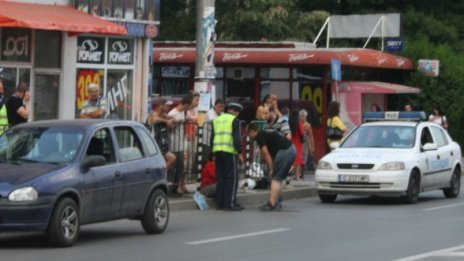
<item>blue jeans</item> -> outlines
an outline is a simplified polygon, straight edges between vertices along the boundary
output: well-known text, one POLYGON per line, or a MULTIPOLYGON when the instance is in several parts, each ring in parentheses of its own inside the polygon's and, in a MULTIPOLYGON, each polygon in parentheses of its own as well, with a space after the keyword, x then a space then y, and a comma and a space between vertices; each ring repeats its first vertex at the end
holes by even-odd
POLYGON ((279 150, 275 156, 274 161, 274 172, 272 177, 270 179, 280 181, 285 180, 291 167, 292 166, 296 156, 296 151, 294 146, 293 144, 287 149, 283 150, 279 150))

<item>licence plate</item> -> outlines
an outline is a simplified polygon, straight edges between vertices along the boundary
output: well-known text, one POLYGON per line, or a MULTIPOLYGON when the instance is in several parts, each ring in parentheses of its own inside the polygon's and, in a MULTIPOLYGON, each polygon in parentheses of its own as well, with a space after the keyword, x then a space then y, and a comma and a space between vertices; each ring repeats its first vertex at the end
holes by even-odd
POLYGON ((365 183, 369 182, 369 176, 365 175, 338 175, 338 181, 341 182, 356 182, 365 183))

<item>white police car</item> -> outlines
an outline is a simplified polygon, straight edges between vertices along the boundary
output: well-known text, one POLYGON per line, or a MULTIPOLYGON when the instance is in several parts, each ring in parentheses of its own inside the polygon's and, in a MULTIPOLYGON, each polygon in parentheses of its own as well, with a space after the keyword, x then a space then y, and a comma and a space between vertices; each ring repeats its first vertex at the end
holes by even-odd
POLYGON ((325 203, 334 202, 338 194, 367 195, 399 195, 404 203, 416 203, 420 192, 439 189, 443 190, 445 197, 454 198, 458 196, 460 191, 461 171, 461 148, 440 125, 431 122, 411 121, 412 118, 425 118, 425 112, 374 112, 365 114, 364 121, 383 119, 382 121, 368 122, 362 124, 350 133, 338 147, 319 161, 315 174, 316 186, 320 200, 325 203), (403 121, 404 117, 410 121, 403 121))

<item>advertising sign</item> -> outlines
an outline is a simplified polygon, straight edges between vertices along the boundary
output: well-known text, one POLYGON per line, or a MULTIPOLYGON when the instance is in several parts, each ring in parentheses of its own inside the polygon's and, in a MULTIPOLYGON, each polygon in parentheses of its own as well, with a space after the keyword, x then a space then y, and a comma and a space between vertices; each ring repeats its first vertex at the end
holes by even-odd
POLYGON ((439 60, 420 59, 418 62, 418 70, 422 72, 423 72, 423 74, 428 76, 437 77, 439 74, 439 60))
POLYGON ((341 61, 336 59, 331 59, 331 76, 333 80, 337 81, 341 81, 341 61))
POLYGON ((403 39, 401 38, 387 38, 386 41, 386 51, 395 52, 399 52, 403 51, 403 39))

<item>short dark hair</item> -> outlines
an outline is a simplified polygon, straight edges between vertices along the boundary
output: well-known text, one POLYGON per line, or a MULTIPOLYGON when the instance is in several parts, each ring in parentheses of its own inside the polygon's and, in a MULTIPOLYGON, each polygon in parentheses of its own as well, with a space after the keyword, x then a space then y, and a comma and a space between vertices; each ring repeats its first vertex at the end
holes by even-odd
POLYGON ((16 92, 25 92, 29 90, 29 85, 25 82, 22 81, 17 85, 16 92))
POLYGON ((217 98, 214 104, 215 105, 221 104, 225 104, 225 103, 222 99, 218 98, 218 100, 217 98))
POLYGON ((247 126, 247 130, 248 132, 253 131, 259 131, 259 127, 258 123, 253 122, 251 123, 247 126))
POLYGON ((185 96, 181 99, 180 104, 184 105, 186 104, 190 104, 191 98, 189 96, 185 96))

